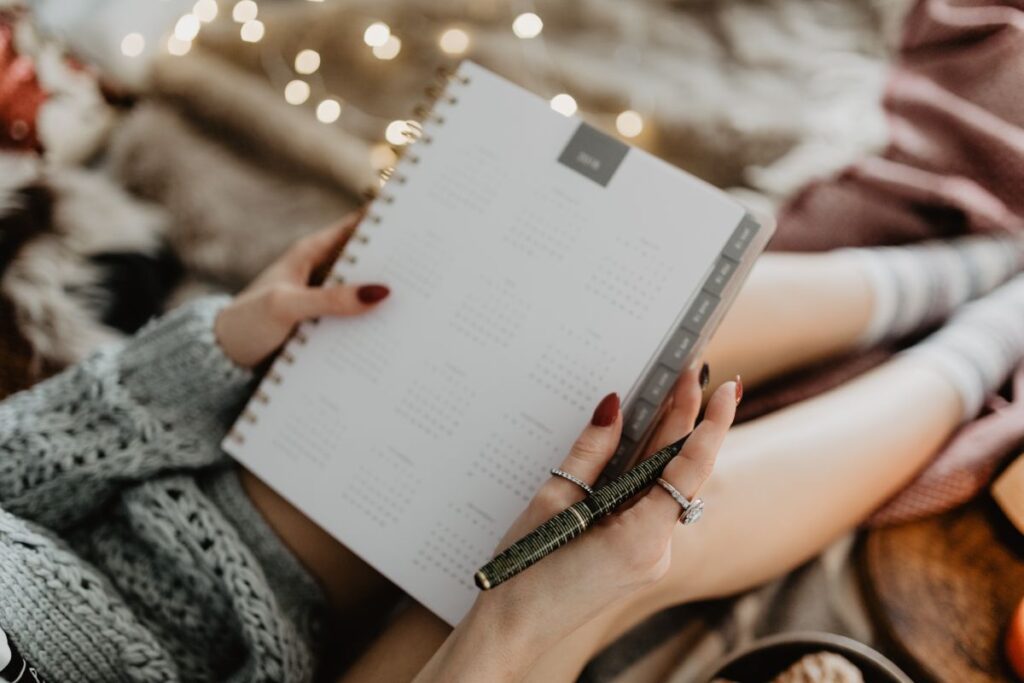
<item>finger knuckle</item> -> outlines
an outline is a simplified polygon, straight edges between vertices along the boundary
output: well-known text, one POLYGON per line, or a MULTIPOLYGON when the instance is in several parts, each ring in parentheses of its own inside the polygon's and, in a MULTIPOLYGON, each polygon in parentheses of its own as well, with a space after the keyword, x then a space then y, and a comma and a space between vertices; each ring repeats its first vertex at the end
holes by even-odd
POLYGON ((287 288, 281 285, 277 285, 268 289, 264 295, 264 304, 268 315, 272 318, 276 320, 282 321, 290 319, 289 293, 287 288))
POLYGON ((550 481, 542 486, 531 503, 531 508, 540 516, 546 519, 563 510, 570 505, 565 496, 555 485, 558 482, 550 481))
POLYGON ((702 454, 692 462, 691 467, 695 477, 701 482, 705 481, 710 477, 714 470, 714 458, 706 456, 702 454))
POLYGON ((587 430, 579 437, 578 437, 571 450, 570 455, 583 461, 588 462, 600 461, 610 457, 612 448, 608 439, 603 439, 587 430))
POLYGON ((610 535, 611 543, 615 548, 615 552, 622 558, 624 576, 629 584, 644 585, 655 581, 662 577, 667 570, 667 539, 645 529, 637 529, 635 524, 620 522, 614 526, 610 535))
POLYGON ((317 244, 319 235, 316 233, 311 233, 303 237, 296 241, 290 250, 293 255, 304 256, 308 255, 313 251, 317 244))

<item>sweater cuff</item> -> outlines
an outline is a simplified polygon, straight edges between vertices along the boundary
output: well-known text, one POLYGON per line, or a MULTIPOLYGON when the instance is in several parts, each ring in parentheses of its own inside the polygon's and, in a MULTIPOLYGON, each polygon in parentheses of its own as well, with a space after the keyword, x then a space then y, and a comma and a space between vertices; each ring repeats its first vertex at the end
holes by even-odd
POLYGON ((251 389, 252 371, 239 366, 226 356, 215 337, 214 322, 221 309, 231 300, 224 295, 205 297, 189 303, 148 324, 129 340, 121 352, 119 361, 121 382, 140 404, 150 407, 166 408, 199 420, 214 418, 225 425, 251 389))

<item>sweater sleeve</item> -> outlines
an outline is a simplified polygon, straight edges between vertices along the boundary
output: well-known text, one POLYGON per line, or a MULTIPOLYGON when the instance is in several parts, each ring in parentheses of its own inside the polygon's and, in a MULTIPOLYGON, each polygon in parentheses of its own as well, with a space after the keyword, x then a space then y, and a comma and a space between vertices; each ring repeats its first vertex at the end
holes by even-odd
POLYGON ((203 467, 224 458, 219 442, 250 387, 252 373, 235 365, 222 351, 214 338, 213 321, 228 298, 210 297, 188 304, 153 322, 119 347, 104 349, 78 365, 0 403, 0 506, 16 515, 56 529, 75 523, 107 501, 123 483, 141 480, 166 470, 203 467))

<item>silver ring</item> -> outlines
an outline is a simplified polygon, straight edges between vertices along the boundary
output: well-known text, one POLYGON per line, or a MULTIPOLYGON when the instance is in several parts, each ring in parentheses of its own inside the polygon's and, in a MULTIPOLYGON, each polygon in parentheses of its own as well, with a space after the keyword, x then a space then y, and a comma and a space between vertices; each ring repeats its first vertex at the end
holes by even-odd
POLYGON ((695 498, 692 502, 674 487, 671 483, 662 478, 658 478, 657 483, 681 506, 683 513, 680 522, 685 525, 693 524, 699 520, 703 514, 704 504, 702 498, 695 498))
POLYGON ((589 495, 593 494, 593 489, 586 483, 577 477, 556 467, 555 467, 550 470, 550 474, 566 480, 580 487, 589 495))

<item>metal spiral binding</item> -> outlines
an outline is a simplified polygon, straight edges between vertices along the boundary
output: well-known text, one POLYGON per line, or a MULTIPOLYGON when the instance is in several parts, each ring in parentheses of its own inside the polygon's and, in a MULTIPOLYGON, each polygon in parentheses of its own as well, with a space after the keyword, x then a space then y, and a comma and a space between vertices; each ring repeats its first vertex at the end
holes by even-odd
MULTIPOLYGON (((445 124, 445 117, 435 109, 439 101, 452 106, 458 103, 458 97, 451 92, 451 83, 466 85, 471 80, 467 77, 458 75, 455 70, 439 66, 434 82, 424 89, 426 98, 413 108, 413 118, 409 123, 409 130, 402 132, 409 141, 405 146, 391 148, 397 159, 395 164, 379 171, 381 188, 367 188, 362 194, 373 204, 389 205, 395 203, 395 196, 386 189, 393 183, 404 186, 409 180, 409 175, 401 169, 403 161, 413 165, 419 164, 420 156, 410 149, 415 145, 431 145, 435 139, 428 129, 445 124)), ((383 219, 380 211, 370 210, 365 219, 367 225, 379 225, 383 219)), ((349 244, 366 244, 370 239, 363 231, 356 231, 349 244)), ((357 263, 357 256, 345 252, 339 260, 349 263, 357 263)), ((344 283, 344 276, 333 272, 331 278, 333 282, 344 283)))
MULTIPOLYGON (((414 145, 431 145, 434 140, 433 136, 424 130, 426 126, 433 127, 444 125, 446 118, 435 110, 438 103, 454 106, 458 103, 458 97, 450 92, 451 84, 466 85, 471 81, 468 77, 459 75, 455 69, 439 66, 433 83, 425 88, 426 99, 415 106, 410 124, 411 129, 404 132, 409 142, 401 147, 390 147, 396 156, 396 163, 380 171, 379 176, 382 186, 363 190, 363 197, 372 205, 379 202, 388 205, 395 203, 395 195, 384 191, 390 183, 405 185, 409 179, 408 174, 398 171, 403 161, 416 166, 420 161, 420 157, 409 149, 414 145)), ((268 405, 271 397, 262 387, 268 382, 279 386, 284 380, 281 364, 292 365, 296 359, 294 353, 286 347, 277 356, 264 377, 263 381, 241 414, 241 418, 228 433, 228 438, 239 444, 245 443, 245 437, 238 429, 240 421, 252 424, 258 423, 257 404, 268 405)), ((357 229, 350 238, 337 263, 356 264, 359 258, 346 247, 356 244, 369 244, 369 236, 357 229)), ((289 342, 304 345, 308 342, 308 337, 300 325, 293 334, 289 342)), ((364 225, 379 225, 382 221, 381 213, 369 210, 364 220, 364 225)), ((333 270, 327 279, 338 284, 344 284, 345 277, 333 270)), ((309 324, 316 324, 320 321, 314 318, 309 324)))

